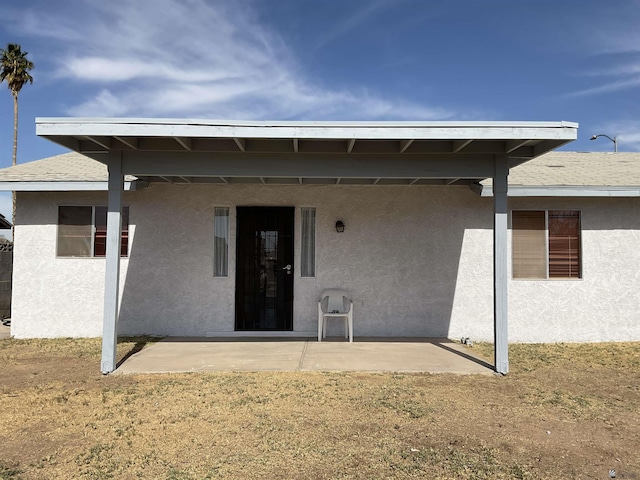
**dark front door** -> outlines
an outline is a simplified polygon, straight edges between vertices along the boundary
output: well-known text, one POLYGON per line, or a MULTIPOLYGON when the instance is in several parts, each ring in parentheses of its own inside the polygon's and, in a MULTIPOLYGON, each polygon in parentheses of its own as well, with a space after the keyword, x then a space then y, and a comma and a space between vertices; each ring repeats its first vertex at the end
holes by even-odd
POLYGON ((293 287, 294 207, 237 207, 236 307, 236 316, 235 327, 237 331, 250 330, 263 330, 284 331, 293 329, 293 287))

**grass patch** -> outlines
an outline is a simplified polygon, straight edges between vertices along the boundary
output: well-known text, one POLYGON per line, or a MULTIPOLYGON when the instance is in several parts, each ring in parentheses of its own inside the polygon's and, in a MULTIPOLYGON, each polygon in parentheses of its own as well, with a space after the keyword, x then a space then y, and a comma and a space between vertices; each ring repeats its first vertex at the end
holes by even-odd
POLYGON ((0 480, 17 480, 21 478, 20 475, 22 471, 16 468, 10 467, 0 464, 0 480))
MULTIPOLYGON (((104 376, 99 374, 100 342, 95 339, 0 340, 0 441, 3 446, 0 479, 80 478, 239 479, 381 479, 385 478, 482 479, 607 478, 609 469, 615 469, 619 478, 640 478, 640 387, 640 344, 598 344, 510 345, 511 373, 505 377, 410 374, 369 374, 353 372, 285 372, 104 376)), ((119 341, 119 359, 155 340, 141 338, 119 341)), ((472 351, 490 360, 493 346, 475 343, 472 351)))
MULTIPOLYGON (((10 366, 25 361, 33 361, 35 354, 46 357, 69 357, 89 359, 99 359, 101 355, 102 343, 101 338, 67 338, 45 339, 18 339, 10 338, 0 340, 0 361, 3 366, 10 366)), ((118 339, 118 350, 122 353, 121 357, 125 357, 133 351, 137 351, 160 340, 158 337, 124 337, 118 339)))
MULTIPOLYGON (((555 368, 564 365, 572 369, 580 367, 593 368, 631 369, 640 368, 640 344, 636 342, 619 343, 565 343, 543 344, 509 344, 509 360, 511 370, 518 373, 527 372, 533 372, 550 366, 555 368)), ((494 347, 489 343, 476 343, 473 347, 474 352, 489 362, 493 361, 494 347)))

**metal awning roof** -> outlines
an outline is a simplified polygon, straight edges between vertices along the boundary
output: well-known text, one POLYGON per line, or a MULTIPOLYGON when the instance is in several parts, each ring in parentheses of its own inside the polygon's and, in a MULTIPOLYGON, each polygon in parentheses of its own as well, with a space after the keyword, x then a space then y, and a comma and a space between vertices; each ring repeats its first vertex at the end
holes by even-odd
POLYGON ((37 135, 106 163, 110 154, 117 152, 123 160, 123 172, 151 182, 202 183, 321 184, 468 184, 492 176, 495 155, 507 156, 512 167, 559 147, 577 138, 577 124, 570 122, 258 122, 211 120, 106 118, 36 118, 37 135))
POLYGON ((564 122, 245 122, 141 119, 91 119, 37 118, 36 134, 107 164, 109 168, 108 193, 107 252, 105 265, 102 373, 110 373, 115 369, 120 281, 120 227, 122 208, 122 177, 130 174, 148 181, 204 180, 209 183, 228 183, 252 181, 263 183, 360 183, 379 184, 383 182, 418 184, 422 182, 437 182, 448 185, 494 177, 494 220, 493 224, 495 368, 500 373, 508 373, 507 324, 507 250, 507 176, 510 168, 577 139, 577 124, 564 122))

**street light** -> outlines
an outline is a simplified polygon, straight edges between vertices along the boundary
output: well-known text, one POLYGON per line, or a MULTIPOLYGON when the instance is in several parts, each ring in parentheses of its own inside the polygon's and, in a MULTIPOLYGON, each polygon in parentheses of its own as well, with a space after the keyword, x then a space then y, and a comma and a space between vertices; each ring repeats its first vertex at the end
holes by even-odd
POLYGON ((594 135, 589 139, 591 140, 595 140, 599 137, 605 137, 614 143, 614 152, 616 152, 618 151, 617 142, 617 137, 615 137, 611 138, 611 137, 605 134, 597 134, 599 135, 594 135))

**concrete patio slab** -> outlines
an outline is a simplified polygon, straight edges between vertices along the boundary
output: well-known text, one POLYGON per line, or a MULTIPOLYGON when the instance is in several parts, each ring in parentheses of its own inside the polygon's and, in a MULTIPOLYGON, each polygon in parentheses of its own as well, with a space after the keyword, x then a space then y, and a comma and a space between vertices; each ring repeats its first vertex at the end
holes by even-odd
POLYGON ((116 373, 154 373, 212 371, 289 371, 299 369, 299 364, 307 341, 219 341, 206 339, 168 338, 143 349, 129 358, 118 367, 116 373))
POLYGON ((468 349, 455 344, 447 340, 437 340, 418 343, 391 341, 360 342, 349 344, 334 342, 309 342, 302 363, 302 370, 342 371, 397 372, 415 372, 471 374, 492 373, 491 366, 472 356, 468 349))
POLYGON ((351 343, 339 340, 318 342, 314 339, 258 339, 236 338, 223 339, 195 338, 167 338, 144 348, 120 364, 115 373, 121 374, 219 371, 351 371, 374 372, 413 372, 475 374, 493 374, 492 366, 473 355, 470 349, 446 339, 364 339, 351 343))

